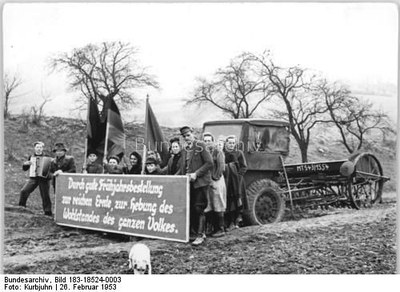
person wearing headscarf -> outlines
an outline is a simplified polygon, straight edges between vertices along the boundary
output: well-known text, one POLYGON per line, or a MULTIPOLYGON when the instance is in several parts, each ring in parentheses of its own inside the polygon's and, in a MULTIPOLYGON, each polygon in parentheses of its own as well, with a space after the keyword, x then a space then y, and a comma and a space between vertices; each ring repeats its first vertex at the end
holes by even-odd
POLYGON ((247 163, 243 152, 238 147, 236 137, 237 136, 231 135, 226 138, 224 152, 225 156, 226 170, 225 174, 226 178, 227 194, 227 199, 226 220, 228 224, 228 230, 240 227, 243 223, 243 217, 242 219, 243 210, 248 208, 244 178, 244 175, 247 170, 247 163))
POLYGON ((162 173, 168 175, 179 175, 180 173, 181 155, 181 148, 180 141, 179 137, 175 137, 171 139, 170 140, 170 152, 171 156, 168 161, 167 165, 162 169, 162 173))

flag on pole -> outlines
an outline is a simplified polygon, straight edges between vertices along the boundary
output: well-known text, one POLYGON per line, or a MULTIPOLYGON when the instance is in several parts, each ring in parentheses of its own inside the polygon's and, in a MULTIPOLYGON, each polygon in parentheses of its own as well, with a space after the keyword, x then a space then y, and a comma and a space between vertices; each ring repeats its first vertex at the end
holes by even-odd
POLYGON ((149 98, 147 96, 146 103, 145 128, 145 138, 144 140, 147 151, 154 150, 160 154, 161 158, 161 168, 167 164, 169 157, 169 146, 168 142, 165 138, 152 109, 149 102, 149 98))
POLYGON ((87 147, 85 155, 86 158, 88 151, 97 151, 99 158, 102 158, 104 151, 104 143, 106 131, 106 124, 101 122, 97 104, 95 100, 89 97, 88 107, 87 126, 87 147))
POLYGON ((124 129, 120 113, 116 104, 112 97, 110 98, 108 110, 106 124, 107 122, 106 131, 105 152, 108 157, 113 156, 117 156, 121 159, 124 154, 125 148, 125 136, 124 129))

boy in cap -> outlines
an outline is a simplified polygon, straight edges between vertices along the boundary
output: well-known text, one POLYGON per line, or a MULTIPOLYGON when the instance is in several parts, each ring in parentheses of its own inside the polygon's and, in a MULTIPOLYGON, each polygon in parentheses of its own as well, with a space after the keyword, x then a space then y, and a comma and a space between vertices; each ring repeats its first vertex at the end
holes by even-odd
POLYGON ((160 169, 158 160, 154 157, 151 156, 146 159, 145 174, 150 175, 160 175, 162 174, 160 169))
POLYGON ((87 173, 103 173, 103 169, 102 165, 96 162, 98 158, 97 152, 94 150, 88 150, 87 155, 87 164, 83 166, 83 170, 82 172, 86 174, 87 173))
POLYGON ((44 143, 40 141, 34 142, 34 155, 29 156, 28 160, 23 163, 22 169, 26 172, 29 168, 29 179, 21 190, 20 195, 19 206, 26 207, 26 203, 30 194, 39 186, 40 194, 42 199, 42 203, 44 214, 48 216, 52 216, 52 209, 50 195, 49 193, 50 189, 50 183, 51 177, 50 170, 50 166, 52 158, 47 156, 43 154, 44 143))
POLYGON ((188 175, 190 180, 190 226, 196 237, 192 244, 196 246, 202 244, 206 238, 205 229, 206 221, 204 211, 208 204, 208 189, 211 182, 211 175, 210 171, 213 167, 213 163, 211 155, 206 149, 205 143, 196 139, 193 132, 192 128, 185 126, 180 129, 186 145, 182 151, 182 156, 180 169, 181 169, 180 173, 188 175))
POLYGON ((59 142, 55 144, 53 151, 54 152, 56 156, 51 165, 51 170, 50 170, 53 174, 54 177, 53 182, 53 186, 55 190, 55 177, 64 172, 69 173, 76 173, 76 169, 74 157, 72 156, 66 155, 67 149, 64 144, 64 143, 59 142))
POLYGON ((109 160, 104 160, 104 173, 109 174, 124 174, 123 167, 119 165, 120 161, 118 157, 116 156, 111 156, 107 159, 109 160))

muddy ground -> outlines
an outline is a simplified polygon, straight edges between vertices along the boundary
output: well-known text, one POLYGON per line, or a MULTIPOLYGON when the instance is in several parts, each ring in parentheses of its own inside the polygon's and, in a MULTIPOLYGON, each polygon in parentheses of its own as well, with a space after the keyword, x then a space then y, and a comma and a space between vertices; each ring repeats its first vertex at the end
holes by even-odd
MULTIPOLYGON (((330 208, 326 210, 318 209, 297 214, 296 219, 286 218, 284 222, 269 225, 244 227, 230 232, 223 238, 207 238, 206 243, 199 247, 193 247, 189 244, 150 239, 140 239, 151 248, 153 274, 391 274, 396 272, 396 194, 384 194, 384 202, 369 209, 357 210, 346 208, 330 208)), ((20 208, 13 205, 6 205, 5 210, 4 273, 22 274, 128 274, 128 252, 134 241, 139 239, 125 236, 59 226, 52 219, 34 210, 20 208)))

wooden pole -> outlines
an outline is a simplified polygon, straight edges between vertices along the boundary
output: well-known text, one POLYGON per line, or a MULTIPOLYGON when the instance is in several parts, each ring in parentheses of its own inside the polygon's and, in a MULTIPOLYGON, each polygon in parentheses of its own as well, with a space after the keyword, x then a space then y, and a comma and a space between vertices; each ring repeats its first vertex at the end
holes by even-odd
POLYGON ((144 143, 142 159, 142 170, 141 174, 144 174, 146 162, 147 152, 147 146, 148 138, 147 134, 148 122, 148 117, 149 99, 149 94, 147 94, 146 98, 145 117, 145 130, 144 143))
POLYGON ((288 178, 284 163, 282 156, 280 154, 280 159, 283 169, 284 174, 288 189, 290 202, 291 210, 291 215, 293 219, 294 217, 294 208, 293 203, 292 194, 289 181, 288 178))
MULTIPOLYGON (((104 155, 103 160, 106 159, 107 159, 107 154, 108 144, 109 128, 110 109, 108 109, 107 116, 106 132, 105 141, 104 155)), ((105 168, 103 166, 103 174, 105 168)))
MULTIPOLYGON (((83 166, 82 168, 85 170, 87 169, 87 160, 88 142, 88 133, 89 127, 90 121, 89 123, 90 107, 90 97, 88 98, 87 115, 87 129, 85 141, 85 150, 83 166)), ((91 135, 92 134, 93 136, 93 134, 90 128, 91 135)))

